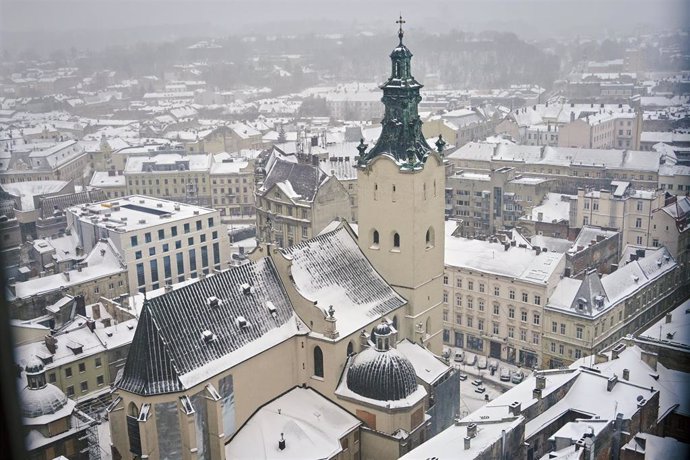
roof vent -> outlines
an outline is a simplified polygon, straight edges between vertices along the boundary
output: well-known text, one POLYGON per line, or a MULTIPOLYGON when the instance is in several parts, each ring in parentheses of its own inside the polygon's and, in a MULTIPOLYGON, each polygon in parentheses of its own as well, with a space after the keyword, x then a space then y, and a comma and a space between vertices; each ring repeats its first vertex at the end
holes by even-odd
POLYGON ((132 324, 127 324, 127 328, 130 330, 133 330, 134 329, 134 325, 132 324))
POLYGON ((206 300, 207 305, 213 308, 215 308, 219 307, 222 303, 222 301, 218 298, 214 296, 209 296, 206 300))
POLYGON ((193 213, 195 215, 199 215, 199 210, 194 210, 193 213))
POLYGON ((209 330, 204 330, 202 333, 202 337, 204 341, 204 342, 209 343, 215 340, 216 338, 215 334, 214 334, 209 330))
POLYGON ((159 202, 157 204, 157 208, 161 208, 163 207, 163 203, 159 202))
POLYGON ((277 309, 274 304, 270 301, 266 301, 266 306, 268 309, 273 318, 277 318, 277 309))
POLYGON ((252 292, 251 286, 247 283, 243 283, 240 287, 245 295, 250 295, 252 292))
POLYGON ((242 316, 238 316, 236 319, 236 324, 239 328, 244 329, 248 328, 249 325, 246 319, 242 316))
POLYGON ((141 204, 145 204, 145 200, 144 199, 140 199, 139 202, 141 204))
POLYGON ((140 224, 146 224, 146 220, 145 219, 141 219, 137 222, 140 224))
POLYGON ((281 437, 279 441, 278 446, 281 451, 285 449, 286 445, 286 444, 283 433, 281 433, 281 437))

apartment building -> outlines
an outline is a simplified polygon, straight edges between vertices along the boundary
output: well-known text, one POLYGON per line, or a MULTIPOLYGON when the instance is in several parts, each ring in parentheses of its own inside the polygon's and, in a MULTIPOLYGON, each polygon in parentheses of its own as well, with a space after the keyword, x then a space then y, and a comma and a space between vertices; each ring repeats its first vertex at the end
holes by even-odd
POLYGON ((262 241, 276 242, 281 247, 288 247, 315 236, 335 219, 349 220, 351 216, 350 196, 347 191, 334 175, 327 175, 320 168, 307 164, 297 163, 272 156, 266 166, 267 173, 264 181, 256 190, 257 213, 256 218, 258 238, 262 241))
POLYGON ((155 290, 165 285, 208 274, 212 271, 226 268, 230 249, 226 231, 220 221, 220 211, 207 208, 138 195, 68 208, 66 212, 68 225, 78 237, 83 249, 89 251, 100 239, 109 239, 118 251, 118 255, 126 266, 130 294, 143 290, 155 290))
POLYGON ((531 367, 539 366, 543 363, 542 352, 542 332, 544 317, 544 308, 564 271, 566 259, 563 253, 544 252, 539 248, 533 248, 515 231, 485 240, 469 239, 457 236, 456 223, 450 221, 446 223, 445 242, 444 302, 444 343, 486 356, 531 367))
POLYGON ((680 285, 681 277, 680 267, 665 247, 654 250, 639 250, 621 262, 620 268, 610 274, 601 276, 594 270, 589 270, 582 280, 564 277, 557 285, 544 309, 544 336, 543 347, 544 365, 553 368, 565 366, 582 357, 598 353, 628 334, 636 332, 679 303, 686 293, 680 285))
POLYGON ((562 126, 559 131, 557 146, 601 149, 609 149, 613 148, 622 149, 640 150, 641 116, 633 112, 623 112, 604 111, 574 120, 562 126))
POLYGON ((15 147, 10 147, 0 154, 0 184, 7 184, 31 181, 37 181, 60 180, 64 181, 75 180, 78 184, 89 172, 89 161, 88 154, 83 146, 78 141, 70 140, 54 144, 22 144, 15 147))
POLYGON ((446 215, 462 222, 462 236, 489 235, 498 230, 515 227, 522 215, 541 203, 542 199, 557 185, 555 181, 540 177, 526 177, 516 172, 515 168, 504 167, 493 171, 489 174, 460 171, 448 177, 446 181, 446 215))
POLYGON ((659 172, 667 163, 676 160, 663 152, 647 152, 630 150, 594 149, 503 144, 484 142, 473 142, 462 146, 446 157, 456 170, 485 173, 504 167, 514 167, 517 173, 553 179, 557 181, 557 190, 561 193, 575 194, 580 187, 588 187, 599 189, 609 187, 612 180, 627 181, 637 189, 655 189, 659 187, 660 178, 659 172))

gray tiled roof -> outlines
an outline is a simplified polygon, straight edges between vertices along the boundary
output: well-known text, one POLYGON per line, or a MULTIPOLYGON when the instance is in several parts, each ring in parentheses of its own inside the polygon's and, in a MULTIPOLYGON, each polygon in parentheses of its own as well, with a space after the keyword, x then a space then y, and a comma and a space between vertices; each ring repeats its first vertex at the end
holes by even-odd
POLYGON ((327 176, 317 167, 307 164, 295 163, 277 158, 267 175, 262 188, 264 191, 268 191, 277 183, 289 180, 295 192, 300 195, 302 200, 309 201, 313 201, 320 185, 327 176))
MULTIPOLYGON (((226 357, 234 351, 246 346, 259 339, 271 330, 278 328, 292 319, 294 310, 281 284, 275 267, 269 257, 228 270, 146 301, 128 356, 119 388, 141 395, 150 395, 181 391, 200 382, 192 381, 184 376, 216 360, 226 357), (216 307, 209 305, 207 300, 211 297, 217 297, 221 303, 216 307), (204 331, 209 331, 216 336, 208 343, 203 337, 204 331), (270 300, 275 307, 277 317, 273 317, 267 305, 270 300), (241 286, 246 283, 252 286, 251 294, 245 294, 241 286), (239 326, 237 320, 241 315, 249 325, 245 328, 239 326)), ((213 372, 219 373, 227 369, 220 365, 213 372)))

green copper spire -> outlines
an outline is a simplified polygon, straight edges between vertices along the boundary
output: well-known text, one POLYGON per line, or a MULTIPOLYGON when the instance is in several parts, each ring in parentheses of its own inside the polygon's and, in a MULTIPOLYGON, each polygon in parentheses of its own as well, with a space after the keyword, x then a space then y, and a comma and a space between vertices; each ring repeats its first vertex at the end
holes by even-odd
POLYGON ((399 26, 398 36, 399 44, 390 55, 392 67, 389 79, 380 87, 383 91, 382 101, 385 106, 385 114, 382 123, 382 132, 375 146, 368 152, 360 156, 359 165, 363 166, 379 155, 386 154, 391 156, 408 168, 425 162, 431 148, 425 140, 421 130, 422 123, 418 114, 418 105, 421 100, 420 91, 422 85, 415 80, 411 73, 411 63, 412 54, 403 43, 403 31, 402 26, 405 22, 401 16, 396 22, 399 26))

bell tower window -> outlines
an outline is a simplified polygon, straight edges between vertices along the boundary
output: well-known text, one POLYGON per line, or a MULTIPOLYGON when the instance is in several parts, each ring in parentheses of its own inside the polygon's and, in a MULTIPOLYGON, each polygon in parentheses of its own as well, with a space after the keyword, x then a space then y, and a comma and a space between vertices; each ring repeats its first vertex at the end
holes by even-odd
POLYGON ((378 247, 379 245, 379 233, 377 230, 373 230, 372 237, 372 245, 378 247))
POLYGON ((396 231, 393 236, 393 246, 395 249, 399 249, 400 247, 400 236, 396 231))

